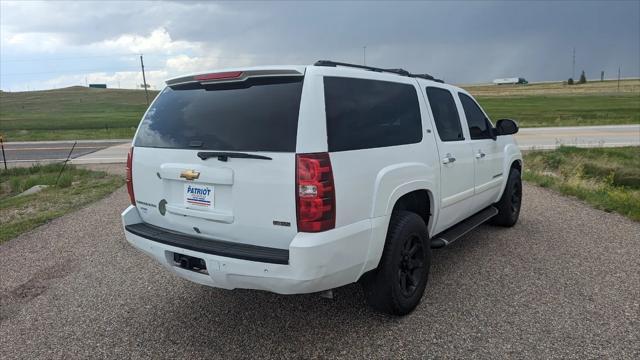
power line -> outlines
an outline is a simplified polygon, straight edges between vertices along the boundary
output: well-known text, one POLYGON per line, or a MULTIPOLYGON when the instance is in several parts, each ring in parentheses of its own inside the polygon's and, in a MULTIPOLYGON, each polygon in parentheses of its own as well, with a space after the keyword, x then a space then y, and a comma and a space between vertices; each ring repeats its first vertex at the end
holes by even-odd
MULTIPOLYGON (((93 55, 51 58, 47 57, 46 59, 40 58, 20 58, 0 59, 0 63, 13 62, 42 62, 43 60, 50 61, 73 60, 95 58, 103 58, 129 56, 136 57, 140 55, 137 53, 120 53, 122 54, 98 55, 93 55)), ((146 58, 170 58, 184 55, 194 57, 208 59, 223 59, 234 60, 252 58, 276 58, 281 56, 281 54, 250 54, 239 56, 208 56, 210 55, 193 56, 186 54, 148 54, 146 58)))
MULTIPOLYGON (((46 61, 73 60, 81 59, 98 58, 103 58, 123 56, 136 56, 139 54, 131 53, 124 53, 120 54, 98 55, 75 56, 71 57, 55 57, 51 58, 47 57, 46 61)), ((44 58, 40 57, 41 58, 20 58, 0 59, 0 62, 29 62, 33 61, 38 62, 42 62, 44 58)))
MULTIPOLYGON (((33 72, 7 73, 0 71, 0 77, 35 75, 54 74, 62 74, 82 72, 110 72, 127 71, 134 72, 139 70, 137 68, 133 69, 108 67, 100 67, 102 68, 82 69, 77 69, 77 68, 66 70, 37 71, 33 72)), ((235 60, 252 58, 255 60, 265 56, 262 55, 247 55, 243 56, 195 56, 198 58, 207 59, 230 60, 235 60)), ((76 60, 86 58, 110 57, 125 56, 139 56, 139 54, 129 54, 101 55, 80 57, 58 58, 53 60, 76 60)), ((147 55, 148 58, 166 58, 175 57, 181 55, 158 55, 147 55)), ((28 59, 24 59, 20 60, 16 59, 10 60, 0 60, 0 62, 25 61, 31 61, 28 59)), ((38 58, 40 59, 31 59, 35 61, 43 62, 43 60, 48 62, 50 59, 38 58)), ((148 71, 157 71, 164 70, 161 68, 156 68, 152 69, 145 69, 148 71)), ((275 57, 278 55, 270 55, 267 57, 275 57)))
MULTIPOLYGON (((15 76, 29 75, 50 74, 62 74, 84 72, 137 72, 138 70, 137 68, 133 69, 111 68, 97 68, 95 69, 75 69, 50 71, 38 72, 11 73, 7 74, 3 73, 0 73, 0 77, 15 76)), ((149 71, 159 71, 163 69, 158 68, 150 70, 146 69, 149 71)))
MULTIPOLYGON (((134 58, 140 54, 134 53, 119 53, 121 54, 97 55, 73 56, 67 57, 46 57, 46 59, 40 58, 20 58, 0 59, 0 63, 13 62, 42 62, 43 60, 50 61, 57 61, 76 60, 80 59, 103 58, 130 57, 134 58)), ((151 54, 146 57, 167 58, 183 55, 187 54, 151 54)))

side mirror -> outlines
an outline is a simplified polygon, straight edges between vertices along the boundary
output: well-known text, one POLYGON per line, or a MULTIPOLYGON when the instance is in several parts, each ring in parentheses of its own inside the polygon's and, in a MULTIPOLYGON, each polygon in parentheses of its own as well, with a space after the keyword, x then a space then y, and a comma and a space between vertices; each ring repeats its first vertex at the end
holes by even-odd
POLYGON ((508 135, 514 134, 518 132, 519 128, 517 123, 513 120, 509 119, 502 119, 497 121, 496 126, 496 132, 497 136, 508 135))

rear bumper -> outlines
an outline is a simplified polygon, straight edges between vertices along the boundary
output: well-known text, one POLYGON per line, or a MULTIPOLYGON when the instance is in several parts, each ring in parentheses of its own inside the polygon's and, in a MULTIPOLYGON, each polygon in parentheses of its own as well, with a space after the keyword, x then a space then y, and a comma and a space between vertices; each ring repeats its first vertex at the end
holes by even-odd
POLYGON ((140 231, 145 228, 136 208, 131 205, 121 214, 126 238, 130 244, 154 258, 169 270, 181 277, 200 284, 227 289, 241 288, 265 290, 283 294, 307 293, 321 291, 341 286, 357 281, 362 274, 371 238, 371 222, 367 220, 321 233, 298 233, 291 243, 288 250, 288 263, 283 262, 285 250, 273 249, 241 246, 240 252, 219 252, 215 246, 213 251, 207 251, 211 246, 201 248, 176 241, 166 241, 140 231), (208 274, 184 269, 176 266, 173 260, 174 253, 201 258, 206 262, 208 274), (253 255, 265 254, 265 250, 268 256, 261 260, 253 255), (252 254, 239 259, 238 253, 252 254))
POLYGON ((138 223, 131 225, 125 225, 125 231, 149 240, 179 248, 190 250, 200 253, 260 262, 278 264, 289 264, 289 250, 250 245, 230 242, 200 238, 179 233, 144 223, 138 223))

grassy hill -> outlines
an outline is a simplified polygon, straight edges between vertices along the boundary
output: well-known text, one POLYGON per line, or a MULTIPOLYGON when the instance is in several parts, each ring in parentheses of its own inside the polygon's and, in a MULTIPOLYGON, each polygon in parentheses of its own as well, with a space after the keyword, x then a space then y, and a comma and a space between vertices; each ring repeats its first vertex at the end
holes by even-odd
MULTIPOLYGON (((77 86, 67 88, 42 91, 18 92, 0 92, 0 132, 4 134, 7 141, 34 140, 127 138, 132 136, 147 106, 144 90, 98 89, 77 86)), ((150 91, 150 101, 157 95, 158 91, 150 91)))
POLYGON ((562 82, 548 82, 532 83, 525 85, 496 85, 490 84, 458 85, 471 92, 476 96, 522 96, 545 95, 597 95, 633 94, 640 95, 640 79, 629 79, 620 81, 620 89, 616 80, 594 81, 583 84, 569 85, 562 82))
MULTIPOLYGON (((147 106, 143 90, 92 89, 80 86, 54 90, 23 92, 0 92, 0 131, 7 141, 40 140, 130 138, 147 106)), ((463 86, 475 96, 493 119, 506 118, 516 119, 522 127, 592 125, 640 123, 640 80, 623 80, 618 92, 617 81, 591 82, 586 84, 569 86, 559 82, 522 85, 477 85, 463 86)), ((157 91, 150 91, 150 98, 157 96, 157 91)))

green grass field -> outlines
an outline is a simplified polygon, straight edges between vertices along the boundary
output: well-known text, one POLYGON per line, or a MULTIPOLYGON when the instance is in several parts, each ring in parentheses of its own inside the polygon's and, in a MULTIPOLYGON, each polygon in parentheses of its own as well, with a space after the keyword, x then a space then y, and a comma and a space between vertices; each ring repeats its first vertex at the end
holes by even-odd
POLYGON ((567 85, 561 82, 539 83, 524 85, 480 85, 462 86, 475 96, 494 121, 503 118, 511 118, 517 120, 521 127, 574 126, 627 124, 635 124, 640 123, 640 79, 622 80, 619 85, 617 81, 594 81, 576 85, 567 85))
MULTIPOLYGON (((44 91, 20 92, 0 92, 0 134, 4 135, 5 141, 81 139, 102 139, 131 138, 146 108, 145 94, 143 90, 91 89, 77 86, 68 88, 44 91)), ((617 82, 609 81, 570 86, 559 83, 551 83, 508 86, 481 85, 463 86, 475 96, 493 119, 510 118, 517 120, 521 127, 595 125, 640 123, 640 80, 623 80, 618 92, 617 82)), ((150 98, 156 97, 158 91, 151 91, 150 98)))
POLYGON ((640 222, 640 147, 600 148, 587 148, 561 147, 553 151, 538 151, 526 153, 524 157, 524 171, 523 178, 527 181, 556 190, 564 194, 574 196, 583 200, 595 207, 607 211, 614 211, 640 222))
POLYGON ((19 167, 6 170, 0 170, 0 243, 67 213, 76 210, 109 194, 124 184, 124 180, 121 176, 111 175, 101 171, 94 171, 67 166, 58 180, 62 164, 38 165, 29 168, 19 167), (49 185, 49 187, 36 194, 21 196, 15 196, 35 185, 49 185))
MULTIPOLYGON (((132 137, 146 107, 145 91, 137 90, 103 89, 91 89, 83 87, 68 88, 44 91, 22 92, 14 93, 4 92, 0 93, 0 132, 4 134, 5 141, 78 139, 108 139, 132 137)), ((150 101, 157 95, 157 91, 150 91, 150 101)))
POLYGON ((640 95, 636 94, 616 95, 563 95, 547 96, 543 95, 492 97, 478 96, 477 99, 493 120, 504 118, 516 119, 521 127, 583 126, 590 125, 640 124, 640 95))

